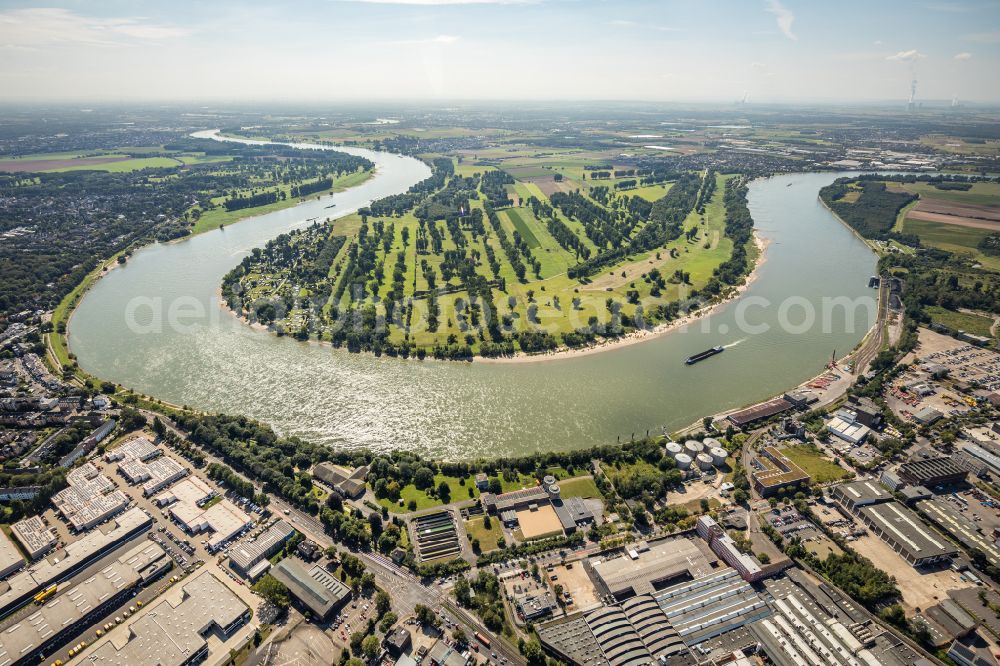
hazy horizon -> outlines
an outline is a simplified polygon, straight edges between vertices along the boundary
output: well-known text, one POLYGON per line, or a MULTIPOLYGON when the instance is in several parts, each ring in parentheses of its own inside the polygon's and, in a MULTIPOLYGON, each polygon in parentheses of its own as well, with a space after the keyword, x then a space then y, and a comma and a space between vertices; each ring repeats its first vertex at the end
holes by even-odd
POLYGON ((249 101, 388 102, 556 101, 717 103, 744 100, 754 104, 828 104, 905 102, 916 79, 916 101, 930 104, 950 101, 990 103, 1000 102, 1000 1, 958 0, 952 2, 810 3, 787 0, 756 0, 745 3, 631 0, 616 3, 585 0, 302 0, 277 7, 244 7, 235 2, 195 3, 184 0, 167 5, 153 2, 57 2, 44 8, 18 2, 0 2, 0 48, 6 60, 0 74, 6 102, 59 102, 102 103, 148 101, 245 102, 249 101))

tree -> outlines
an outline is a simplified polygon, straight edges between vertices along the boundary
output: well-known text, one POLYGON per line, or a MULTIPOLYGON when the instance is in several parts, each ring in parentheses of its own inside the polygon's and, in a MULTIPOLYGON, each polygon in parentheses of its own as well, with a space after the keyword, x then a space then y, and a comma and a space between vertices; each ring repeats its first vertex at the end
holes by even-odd
POLYGON ((376 594, 375 602, 376 608, 376 613, 377 617, 381 617, 391 615, 389 611, 391 606, 391 599, 388 593, 380 589, 376 594))
POLYGON ((379 653, 381 649, 379 638, 375 635, 368 635, 362 640, 361 647, 362 651, 370 663, 379 653))
POLYGON ((396 622, 399 616, 395 613, 390 611, 383 616, 379 624, 379 630, 386 634, 396 622))
POLYGON ((468 638, 465 632, 461 626, 457 626, 452 633, 452 637, 456 644, 463 647, 468 644, 468 638))
POLYGON ((265 574, 253 587, 253 591, 259 594, 265 599, 276 607, 284 610, 288 608, 290 604, 289 589, 282 583, 269 574, 265 574))
POLYGON ((416 618, 422 625, 437 626, 438 622, 438 618, 432 608, 422 604, 417 604, 414 609, 416 618))
POLYGON ((425 466, 422 466, 415 471, 413 479, 414 486, 419 490, 425 490, 432 487, 434 482, 434 472, 429 468, 425 466))
POLYGON ((522 652, 526 659, 529 666, 544 666, 546 663, 545 655, 540 644, 536 638, 525 642, 523 647, 522 652))
POLYGON ((438 495, 442 502, 446 503, 450 502, 451 492, 450 486, 446 481, 442 480, 438 487, 438 495))

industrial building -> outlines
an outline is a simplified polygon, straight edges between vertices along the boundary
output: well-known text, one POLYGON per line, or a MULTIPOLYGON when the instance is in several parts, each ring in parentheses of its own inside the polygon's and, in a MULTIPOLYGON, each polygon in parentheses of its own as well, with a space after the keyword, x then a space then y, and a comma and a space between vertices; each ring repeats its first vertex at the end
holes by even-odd
POLYGON ((682 581, 700 577, 712 571, 708 553, 696 541, 685 538, 671 538, 650 546, 643 542, 629 549, 625 554, 604 559, 589 558, 585 563, 601 597, 611 596, 619 601, 638 595, 652 593, 682 581))
POLYGON ((18 541, 31 560, 35 560, 50 550, 57 542, 57 536, 54 530, 48 527, 41 516, 36 515, 21 520, 11 525, 11 533, 18 541))
POLYGON ((25 564, 25 560, 14 543, 4 532, 0 531, 0 579, 6 578, 15 572, 23 568, 25 564))
POLYGON ((898 502, 890 501, 882 503, 865 506, 857 510, 857 514, 868 527, 888 544, 913 567, 923 566, 950 559, 959 552, 949 541, 922 522, 918 516, 898 502))
POLYGON ((97 572, 46 602, 40 609, 24 617, 0 633, 0 663, 4 666, 33 663, 38 663, 39 658, 76 635, 89 623, 113 610, 137 587, 146 585, 171 567, 172 561, 160 546, 148 541, 143 541, 97 572))
POLYGON ((775 447, 768 446, 761 448, 760 455, 751 460, 751 479, 757 492, 764 497, 772 496, 790 487, 809 482, 810 477, 804 470, 790 460, 775 447))
POLYGON ((867 439, 871 432, 870 428, 857 420, 857 415, 854 411, 847 409, 841 409, 825 424, 830 433, 842 440, 852 445, 858 445, 862 443, 867 439))
POLYGON ((657 602, 682 641, 690 647, 772 614, 771 610, 762 596, 732 568, 726 567, 699 578, 671 587, 655 595, 657 602))
POLYGON ((736 428, 743 428, 755 422, 769 418, 775 415, 789 410, 793 408, 793 404, 784 398, 777 398, 767 402, 742 410, 730 414, 727 418, 736 428))
POLYGON ((187 469, 171 457, 163 456, 146 462, 136 459, 126 460, 118 464, 118 472, 132 485, 142 484, 144 496, 148 497, 157 493, 168 486, 185 477, 188 473, 187 469))
MULTIPOLYGON (((160 666, 183 666, 205 662, 210 655, 210 636, 218 637, 224 642, 248 622, 251 616, 251 609, 211 573, 206 570, 182 584, 182 594, 179 600, 165 599, 158 604, 148 608, 135 620, 129 624, 124 636, 127 640, 120 648, 108 638, 80 661, 119 666, 128 666, 136 664, 156 664, 160 666)), ((223 657, 221 649, 217 657, 223 657)))
POLYGON ((699 517, 696 523, 696 530, 699 535, 708 542, 709 546, 716 555, 739 573, 744 580, 751 582, 759 580, 765 575, 764 569, 753 555, 740 552, 732 538, 707 514, 699 517))
POLYGON ((463 655, 457 647, 449 644, 439 639, 434 642, 428 650, 423 663, 427 663, 431 666, 465 666, 469 663, 469 658, 463 655))
POLYGON ((345 603, 350 599, 351 590, 325 569, 316 564, 307 569, 301 562, 291 558, 285 558, 272 568, 271 575, 288 588, 290 593, 316 617, 322 621, 326 620, 345 603))
POLYGON ((549 590, 545 589, 522 595, 515 598, 514 603, 518 613, 524 621, 533 622, 552 613, 558 607, 555 598, 549 590))
POLYGON ((879 483, 871 479, 868 479, 835 485, 831 492, 833 498, 849 511, 854 512, 861 507, 891 500, 893 496, 879 483))
POLYGON ((33 595, 52 584, 65 579, 112 548, 122 543, 140 531, 146 529, 152 522, 151 517, 140 508, 134 508, 115 518, 113 527, 105 533, 101 530, 92 531, 64 548, 55 555, 37 562, 7 579, 8 590, 0 595, 0 616, 5 616, 31 599, 33 595))
POLYGON ((129 498, 115 486, 114 482, 98 470, 96 466, 88 462, 70 472, 65 479, 70 486, 54 495, 51 500, 56 508, 70 524, 74 530, 80 531, 87 530, 103 522, 125 509, 130 503, 129 498))
POLYGON ((898 469, 899 478, 906 483, 913 485, 931 486, 954 483, 964 480, 967 474, 967 470, 949 457, 938 456, 916 460, 912 460, 902 463, 898 469))
POLYGON ((160 455, 162 451, 148 439, 142 436, 139 436, 126 441, 113 449, 105 453, 104 458, 106 462, 126 461, 137 460, 141 462, 146 462, 160 455))
POLYGON ((190 476, 171 486, 157 495, 153 499, 158 506, 164 506, 178 502, 190 505, 200 506, 215 496, 216 492, 207 483, 197 476, 190 476))
POLYGON ((254 523, 252 518, 227 499, 222 500, 206 509, 184 502, 176 502, 168 509, 171 515, 189 534, 197 534, 210 531, 211 535, 206 541, 206 549, 213 552, 238 535, 254 523))
POLYGON ((512 528, 519 526, 525 539, 537 538, 562 533, 570 533, 595 522, 595 516, 582 499, 577 497, 562 499, 559 485, 554 476, 545 476, 540 485, 497 495, 490 493, 481 493, 480 502, 485 512, 498 515, 505 526, 512 528))
POLYGON ((917 502, 916 508, 936 525, 968 549, 981 551, 989 563, 994 566, 1000 566, 1000 550, 997 546, 995 540, 981 533, 976 524, 968 519, 944 501, 936 499, 929 499, 917 502))
POLYGON ((262 534, 250 543, 238 543, 231 548, 229 554, 229 567, 243 577, 255 580, 266 571, 268 563, 267 559, 281 548, 283 544, 291 538, 295 531, 285 520, 278 520, 262 534))
POLYGON ((962 448, 962 452, 984 463, 993 475, 1000 477, 1000 457, 992 453, 979 445, 969 443, 965 443, 962 448))

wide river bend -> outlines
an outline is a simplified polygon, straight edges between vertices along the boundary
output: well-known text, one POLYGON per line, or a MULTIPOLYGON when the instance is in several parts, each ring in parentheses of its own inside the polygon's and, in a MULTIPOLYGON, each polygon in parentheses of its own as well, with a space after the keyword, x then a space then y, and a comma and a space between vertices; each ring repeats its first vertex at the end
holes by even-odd
MULTIPOLYGON (((335 446, 409 450, 453 459, 580 447, 681 427, 703 416, 765 399, 818 374, 835 349, 839 358, 859 341, 874 319, 874 292, 865 285, 876 261, 872 252, 818 202, 817 191, 840 174, 824 173, 786 175, 755 181, 750 188, 750 208, 759 234, 769 241, 764 262, 746 293, 697 323, 644 342, 603 352, 546 362, 506 364, 411 361, 354 354, 317 344, 305 344, 245 326, 225 310, 217 295, 222 276, 254 248, 312 219, 342 216, 378 198, 403 191, 431 173, 424 163, 412 158, 351 148, 341 149, 376 162, 376 175, 356 188, 174 243, 150 245, 136 252, 126 265, 111 271, 88 291, 68 325, 70 346, 85 371, 172 403, 213 411, 245 414, 272 424, 280 432, 335 446), (694 366, 685 366, 683 358, 716 345, 729 345, 725 353, 694 366), (853 326, 847 326, 849 308, 829 306, 832 298, 855 302, 853 326)), ((195 135, 219 139, 215 131, 195 135)))

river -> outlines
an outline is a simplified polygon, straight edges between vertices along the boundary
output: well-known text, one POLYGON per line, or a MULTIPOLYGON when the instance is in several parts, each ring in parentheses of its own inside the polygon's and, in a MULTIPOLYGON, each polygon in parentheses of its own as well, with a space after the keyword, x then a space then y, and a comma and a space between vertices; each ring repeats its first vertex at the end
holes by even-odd
POLYGON ((537 363, 500 364, 421 361, 383 358, 299 342, 245 326, 224 309, 216 295, 223 276, 254 248, 310 219, 342 216, 384 195, 401 192, 431 173, 423 162, 407 157, 345 147, 376 162, 377 175, 355 188, 173 243, 150 245, 136 252, 125 266, 112 270, 88 291, 68 325, 70 346, 85 371, 172 403, 213 411, 245 414, 271 424, 278 432, 341 447, 412 450, 439 457, 504 456, 541 450, 577 448, 682 427, 705 415, 766 399, 818 374, 835 349, 840 357, 857 343, 874 320, 874 292, 865 286, 875 264, 874 254, 818 202, 817 191, 839 174, 823 173, 786 175, 754 181, 748 197, 758 233, 770 242, 764 261, 746 293, 697 323, 644 342, 594 354, 537 363), (845 308, 835 308, 824 326, 824 299, 845 298, 862 305, 852 327, 845 308), (728 345, 724 354, 690 367, 682 362, 687 356, 716 345, 728 345), (810 307, 816 316, 811 326, 803 317, 810 307))

